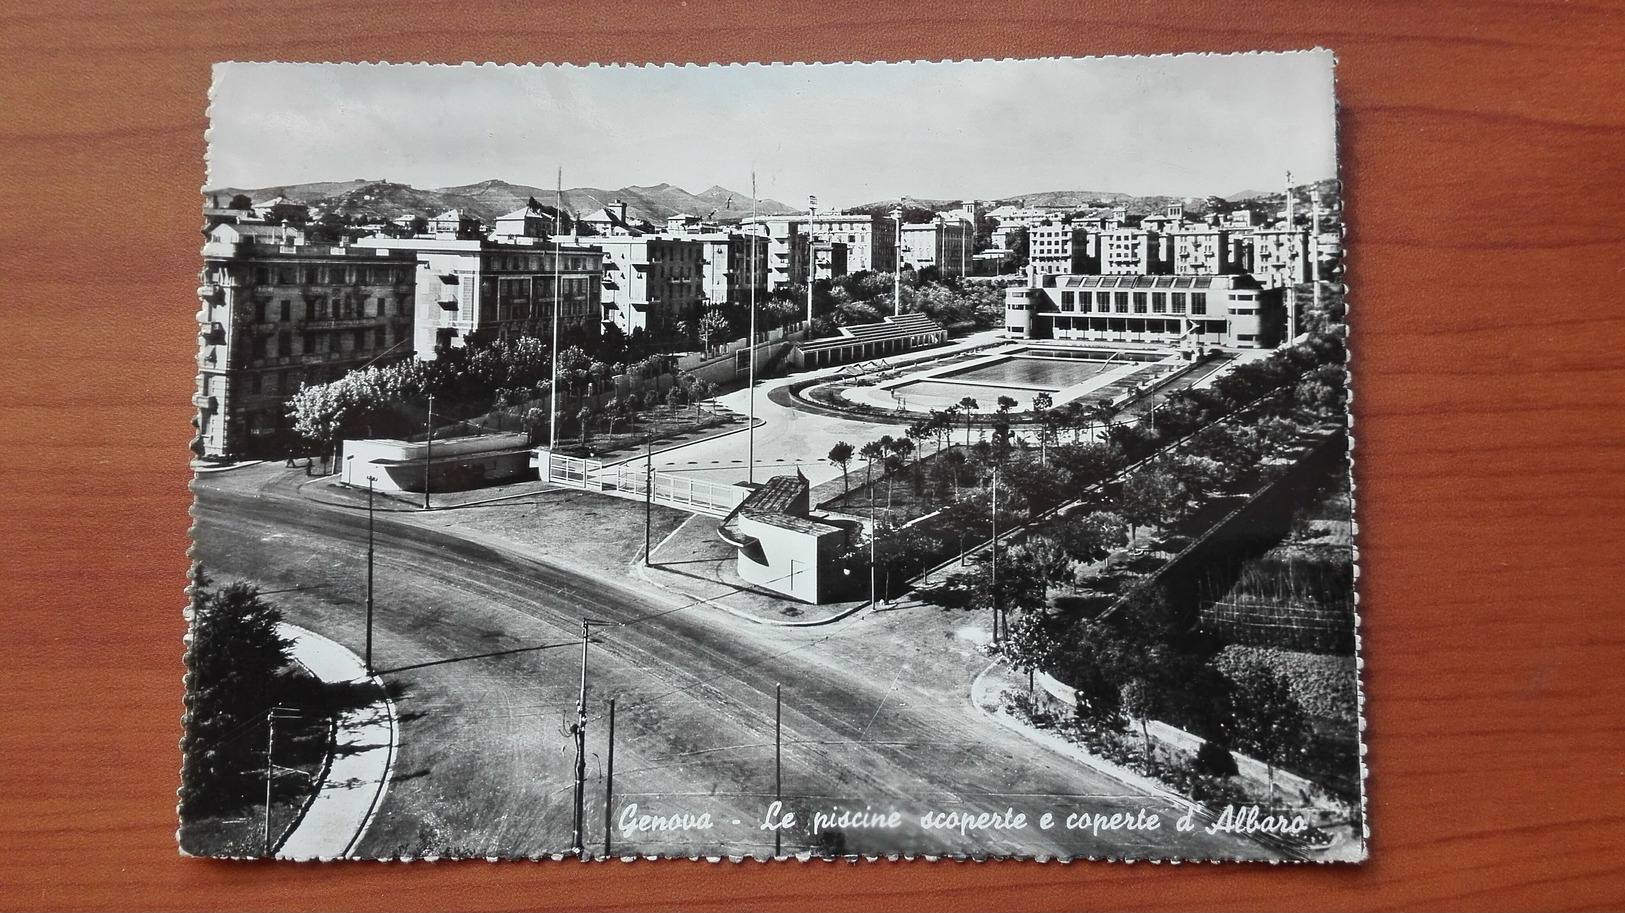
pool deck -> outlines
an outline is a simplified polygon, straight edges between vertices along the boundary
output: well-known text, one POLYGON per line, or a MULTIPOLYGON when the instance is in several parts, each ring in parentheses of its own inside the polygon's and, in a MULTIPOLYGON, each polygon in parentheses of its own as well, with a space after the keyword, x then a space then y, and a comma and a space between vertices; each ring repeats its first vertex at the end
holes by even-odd
MULTIPOLYGON (((1176 351, 1155 360, 1127 360, 1078 383, 1062 387, 1051 384, 1036 384, 1017 381, 965 379, 959 375, 1015 357, 1021 357, 1041 348, 1029 342, 1017 342, 967 361, 937 366, 865 387, 848 387, 839 394, 849 402, 890 410, 896 408, 898 389, 924 382, 931 382, 1003 392, 1050 393, 1056 405, 1077 399, 1142 370, 1183 364, 1181 357, 1176 351)), ((991 413, 997 410, 996 402, 990 401, 977 412, 991 413)), ((1144 354, 1158 354, 1157 350, 1146 350, 1144 354)))

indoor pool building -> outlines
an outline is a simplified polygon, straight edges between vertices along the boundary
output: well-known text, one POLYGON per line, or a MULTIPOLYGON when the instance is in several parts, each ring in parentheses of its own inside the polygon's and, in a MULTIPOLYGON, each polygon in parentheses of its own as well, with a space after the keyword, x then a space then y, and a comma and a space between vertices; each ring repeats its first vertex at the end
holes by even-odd
POLYGON ((1273 348, 1283 340, 1286 327, 1285 295, 1281 289, 1265 289, 1247 274, 1230 275, 1057 275, 1036 277, 1030 285, 1006 289, 1005 327, 1007 334, 1018 339, 1134 343, 1171 346, 1240 348, 1273 348))

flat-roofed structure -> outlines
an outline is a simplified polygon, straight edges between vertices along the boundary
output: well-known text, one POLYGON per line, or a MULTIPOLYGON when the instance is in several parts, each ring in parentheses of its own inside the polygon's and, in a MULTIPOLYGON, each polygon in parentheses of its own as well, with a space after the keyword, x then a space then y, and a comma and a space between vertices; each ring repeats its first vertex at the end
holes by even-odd
POLYGON ((787 359, 794 369, 825 367, 887 356, 942 343, 947 340, 947 330, 923 314, 913 313, 883 318, 882 322, 841 327, 838 336, 797 342, 792 347, 787 359))
POLYGON ((1150 276, 1082 275, 1043 277, 1045 284, 1006 290, 1006 333, 1020 338, 1250 348, 1266 348, 1278 344, 1284 330, 1285 312, 1280 291, 1265 289, 1249 275, 1150 276))
POLYGON ((843 554, 851 547, 858 523, 810 516, 809 481, 798 471, 792 475, 775 476, 754 491, 718 527, 722 538, 737 548, 737 570, 742 580, 803 602, 817 604, 832 600, 850 586, 850 581, 839 569, 843 554))

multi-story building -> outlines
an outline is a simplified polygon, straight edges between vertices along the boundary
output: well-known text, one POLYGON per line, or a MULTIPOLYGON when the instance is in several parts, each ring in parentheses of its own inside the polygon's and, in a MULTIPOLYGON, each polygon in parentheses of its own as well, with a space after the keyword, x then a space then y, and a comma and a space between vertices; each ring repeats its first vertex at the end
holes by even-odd
POLYGON ((510 236, 503 240, 436 236, 398 239, 369 237, 356 244, 392 255, 408 255, 416 262, 414 343, 419 359, 433 360, 438 349, 466 346, 471 340, 551 335, 556 306, 561 330, 570 339, 595 339, 601 330, 600 285, 603 274, 603 256, 597 248, 578 245, 568 238, 556 247, 548 238, 510 236))
POLYGON ((756 284, 758 300, 765 299, 768 287, 767 246, 765 239, 752 235, 732 232, 683 233, 682 238, 701 244, 702 281, 701 296, 708 305, 748 303, 752 281, 756 284))
POLYGON ((1244 271, 1245 257, 1242 240, 1226 228, 1202 225, 1192 225, 1172 231, 1163 238, 1171 243, 1171 271, 1176 275, 1228 275, 1244 271))
POLYGON ((244 222, 215 225, 205 237, 200 288, 198 375, 196 394, 199 455, 211 458, 286 456, 294 442, 286 413, 287 400, 302 384, 328 382, 357 367, 411 356, 415 259, 410 253, 355 246, 310 245, 297 229, 244 222))
POLYGON ((1169 251, 1162 234, 1139 228, 1119 227, 1090 234, 1088 239, 1090 259, 1098 265, 1099 273, 1106 275, 1152 275, 1165 274, 1170 272, 1169 251))
POLYGON ((1149 344, 1257 348, 1273 346, 1282 338, 1285 314, 1281 291, 1265 289, 1248 275, 1148 276, 1072 275, 1037 277, 1026 286, 1006 289, 1006 333, 1020 338, 1149 344))
POLYGON ((845 266, 836 276, 849 272, 874 270, 888 272, 895 268, 898 239, 896 224, 889 216, 833 213, 810 218, 808 214, 762 217, 746 221, 746 231, 757 225, 764 231, 768 244, 769 282, 773 288, 805 283, 808 269, 808 237, 817 244, 840 245, 845 249, 845 266))
MULTIPOLYGON (((963 275, 969 268, 973 242, 973 225, 963 219, 938 216, 929 223, 903 224, 900 242, 902 265, 917 271, 935 265, 943 276, 963 275)), ((886 272, 893 268, 889 265, 880 267, 886 272)))
POLYGON ((1268 288, 1291 287, 1309 280, 1309 233, 1305 228, 1265 228, 1255 229, 1242 236, 1246 260, 1245 269, 1268 288))
POLYGON ((1098 245, 1090 245, 1091 232, 1082 224, 1064 218, 1039 222, 1028 229, 1028 243, 1029 263, 1041 275, 1099 272, 1098 245))
POLYGON ((600 303, 605 327, 612 324, 629 336, 639 332, 668 337, 676 332, 678 321, 688 321, 692 327, 698 317, 705 294, 706 244, 691 237, 630 233, 571 238, 583 250, 597 249, 602 267, 600 303))

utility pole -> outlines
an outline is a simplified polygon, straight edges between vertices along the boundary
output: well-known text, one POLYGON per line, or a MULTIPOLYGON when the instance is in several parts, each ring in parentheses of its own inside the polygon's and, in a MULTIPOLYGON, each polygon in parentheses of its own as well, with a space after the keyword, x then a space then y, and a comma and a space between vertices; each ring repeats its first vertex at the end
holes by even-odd
MULTIPOLYGON (((549 392, 548 460, 542 471, 542 481, 549 482, 552 452, 556 447, 557 401, 560 309, 561 305, 561 236, 563 215, 562 206, 562 165, 556 174, 556 200, 554 222, 554 266, 555 276, 551 347, 550 351, 551 373, 549 392)), ((579 232, 579 226, 574 229, 579 232)))
POLYGON ((585 745, 587 720, 586 707, 588 646, 591 625, 608 625, 608 623, 584 618, 581 620, 582 644, 580 675, 577 709, 577 719, 572 727, 576 750, 572 843, 570 852, 586 859, 586 851, 584 837, 584 813, 586 758, 585 745))
POLYGON ((424 499, 423 508, 426 510, 430 508, 430 492, 431 486, 430 479, 432 467, 432 441, 434 432, 433 417, 434 395, 428 395, 428 414, 426 422, 426 445, 424 466, 425 470, 424 491, 424 499))
POLYGON ((374 609, 374 497, 376 476, 369 475, 367 479, 368 485, 368 534, 366 615, 365 666, 368 676, 373 676, 373 631, 374 609))
POLYGON ((809 327, 813 319, 813 291, 816 257, 816 223, 817 201, 816 196, 809 196, 808 250, 807 265, 807 320, 809 327))
POLYGON ((877 607, 877 553, 878 527, 875 515, 874 492, 874 484, 871 478, 869 485, 869 509, 871 524, 870 559, 870 602, 872 611, 877 607))
POLYGON ((992 642, 996 647, 1000 642, 1000 597, 997 578, 997 560, 998 556, 997 545, 998 534, 997 523, 997 501, 998 487, 997 466, 995 464, 992 475, 991 510, 992 537, 991 542, 991 569, 990 584, 992 603, 992 642))
MULTIPOLYGON (((775 684, 775 799, 782 811, 782 684, 775 684)), ((782 832, 780 828, 774 828, 775 858, 782 856, 782 832)))
POLYGON ((751 220, 749 258, 749 331, 750 335, 748 379, 747 485, 754 483, 754 399, 757 337, 756 324, 757 248, 756 224, 757 210, 757 189, 755 172, 752 167, 751 184, 751 220))
POLYGON ((652 566, 652 496, 654 481, 654 477, 652 465, 652 435, 646 435, 645 536, 644 563, 646 568, 652 566))
POLYGON ((607 859, 611 853, 613 785, 614 771, 614 743, 616 698, 611 698, 608 703, 608 738, 604 811, 604 854, 607 859))
POLYGON ((273 707, 267 713, 268 734, 267 741, 265 781, 266 781, 263 842, 264 848, 263 855, 269 857, 272 853, 271 829, 272 790, 274 766, 273 755, 276 715, 277 707, 273 707))

